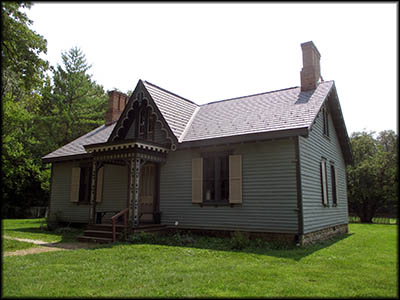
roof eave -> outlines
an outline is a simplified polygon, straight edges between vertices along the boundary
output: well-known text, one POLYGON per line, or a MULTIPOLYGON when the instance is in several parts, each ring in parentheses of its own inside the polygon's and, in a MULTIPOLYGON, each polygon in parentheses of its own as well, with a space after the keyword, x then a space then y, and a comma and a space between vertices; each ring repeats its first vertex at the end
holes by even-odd
POLYGON ((302 136, 307 137, 309 132, 305 126, 301 128, 296 128, 292 129, 280 130, 265 132, 246 134, 230 136, 198 140, 183 142, 179 144, 178 149, 185 149, 197 147, 203 147, 219 145, 241 143, 248 142, 263 141, 275 139, 290 138, 288 137, 302 136))
POLYGON ((43 163, 50 163, 59 162, 76 160, 80 160, 84 159, 91 158, 91 155, 87 153, 83 153, 83 154, 70 155, 53 157, 44 157, 41 159, 43 163))

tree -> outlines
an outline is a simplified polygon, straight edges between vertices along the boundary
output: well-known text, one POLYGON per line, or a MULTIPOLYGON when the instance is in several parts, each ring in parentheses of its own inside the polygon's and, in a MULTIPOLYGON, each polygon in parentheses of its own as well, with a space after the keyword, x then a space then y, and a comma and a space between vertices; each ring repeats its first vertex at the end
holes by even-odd
POLYGON ((2 39, 1 43, 2 47, 2 97, 7 92, 13 92, 14 95, 26 92, 31 92, 40 85, 44 75, 44 71, 48 68, 48 62, 38 57, 42 53, 46 53, 47 49, 47 41, 41 36, 30 29, 29 26, 33 23, 20 8, 31 8, 32 2, 2 2, 2 39))
POLYGON ((56 69, 52 68, 53 74, 53 84, 48 78, 42 90, 43 100, 40 105, 40 110, 42 111, 41 118, 38 125, 42 130, 42 139, 50 141, 47 152, 53 151, 58 148, 68 143, 98 126, 104 123, 104 117, 107 101, 107 96, 102 87, 92 80, 92 76, 87 73, 91 66, 87 64, 85 56, 79 48, 75 47, 62 54, 63 65, 58 65, 56 69))
POLYGON ((374 132, 357 132, 352 134, 351 139, 354 160, 354 164, 347 167, 348 190, 349 206, 350 211, 356 213, 360 218, 362 223, 371 223, 374 216, 378 213, 382 213, 394 210, 398 197, 397 184, 398 186, 397 167, 397 156, 398 142, 397 135, 392 131, 384 131, 379 134, 377 138, 374 138, 374 132))
POLYGON ((41 167, 41 161, 33 153, 39 142, 34 135, 34 123, 37 106, 41 99, 37 91, 41 86, 48 63, 38 56, 42 53, 46 53, 46 40, 28 27, 32 22, 20 9, 29 8, 33 5, 29 2, 3 2, 1 11, 2 17, 2 39, 1 43, 2 67, 2 107, 3 111, 2 118, 3 125, 2 138, 2 177, 3 209, 3 213, 7 213, 7 207, 27 207, 31 205, 42 205, 47 200, 46 187, 48 183, 48 171, 41 167))

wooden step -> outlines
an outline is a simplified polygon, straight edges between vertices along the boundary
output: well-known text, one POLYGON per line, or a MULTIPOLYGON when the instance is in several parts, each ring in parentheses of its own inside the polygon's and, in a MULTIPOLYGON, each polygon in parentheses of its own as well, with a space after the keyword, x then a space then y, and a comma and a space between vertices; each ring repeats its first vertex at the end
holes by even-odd
MULTIPOLYGON (((108 231, 112 231, 112 224, 107 224, 101 223, 103 224, 89 224, 86 229, 89 230, 95 230, 108 231)), ((118 224, 117 226, 116 224, 116 231, 119 232, 123 231, 125 227, 122 225, 118 224)))
POLYGON ((83 242, 104 243, 112 243, 112 238, 92 237, 94 236, 79 236, 77 237, 78 241, 83 242))
MULTIPOLYGON (((85 230, 83 236, 100 237, 108 238, 112 238, 113 233, 112 232, 112 231, 94 230, 85 230)), ((116 237, 118 238, 122 233, 120 232, 116 232, 116 237)))

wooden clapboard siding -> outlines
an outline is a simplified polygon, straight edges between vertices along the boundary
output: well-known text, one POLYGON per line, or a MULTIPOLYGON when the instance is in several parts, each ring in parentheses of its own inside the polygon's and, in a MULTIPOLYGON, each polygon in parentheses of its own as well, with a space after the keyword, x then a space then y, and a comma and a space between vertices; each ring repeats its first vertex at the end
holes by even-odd
POLYGON ((52 187, 50 196, 51 198, 51 208, 50 215, 59 212, 59 214, 61 221, 70 222, 88 222, 89 214, 89 205, 81 205, 70 201, 70 196, 72 180, 72 169, 75 167, 79 167, 79 164, 70 162, 58 162, 53 164, 53 168, 52 187))
MULTIPOLYGON (((60 216, 62 221, 69 222, 88 222, 89 214, 89 205, 85 204, 78 204, 70 201, 70 195, 72 179, 72 168, 80 165, 77 163, 66 162, 68 163, 53 163, 53 173, 51 193, 51 212, 49 213, 61 212, 60 216)), ((127 167, 112 165, 104 165, 102 201, 98 202, 96 206, 97 210, 121 210, 126 208, 127 190, 127 167)))
POLYGON ((328 117, 329 127, 329 139, 323 137, 323 119, 321 111, 317 117, 308 138, 300 137, 299 144, 299 149, 301 172, 301 181, 303 205, 303 213, 304 233, 312 232, 327 227, 339 224, 348 223, 348 213, 347 194, 345 165, 342 153, 330 113, 328 117), (327 158, 327 170, 328 200, 329 206, 325 207, 322 203, 320 168, 321 157, 327 158), (332 207, 332 187, 330 165, 331 160, 334 162, 337 174, 337 193, 338 197, 337 207, 332 207))
POLYGON ((233 155, 242 155, 242 203, 233 207, 227 206, 202 206, 192 203, 192 159, 200 156, 200 152, 205 150, 179 150, 168 154, 167 163, 161 167, 160 188, 160 208, 163 224, 173 225, 175 221, 179 221, 179 226, 183 226, 208 229, 215 229, 265 231, 288 233, 297 233, 298 225, 296 176, 295 143, 293 139, 286 139, 259 143, 251 143, 221 148, 213 147, 207 150, 213 151, 226 150, 233 150, 233 155))
POLYGON ((126 166, 120 166, 116 165, 106 164, 104 167, 104 177, 103 196, 103 200, 101 203, 97 203, 96 210, 121 210, 127 207, 127 200, 128 170, 126 166))

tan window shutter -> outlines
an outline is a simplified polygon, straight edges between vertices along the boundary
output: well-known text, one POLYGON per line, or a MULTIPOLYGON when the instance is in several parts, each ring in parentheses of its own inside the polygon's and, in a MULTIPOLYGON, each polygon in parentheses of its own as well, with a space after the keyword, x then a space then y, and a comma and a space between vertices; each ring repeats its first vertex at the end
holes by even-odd
POLYGON ((240 155, 233 155, 229 156, 229 203, 242 203, 242 156, 240 155))
POLYGON ((196 158, 192 159, 192 203, 202 203, 203 201, 203 158, 196 158))
POLYGON ((79 167, 73 167, 72 170, 71 184, 71 188, 70 201, 73 202, 77 202, 79 201, 79 197, 80 179, 80 174, 81 168, 79 167))
POLYGON ((98 170, 97 179, 97 187, 96 202, 100 202, 102 201, 103 189, 103 181, 104 167, 102 167, 98 170))

